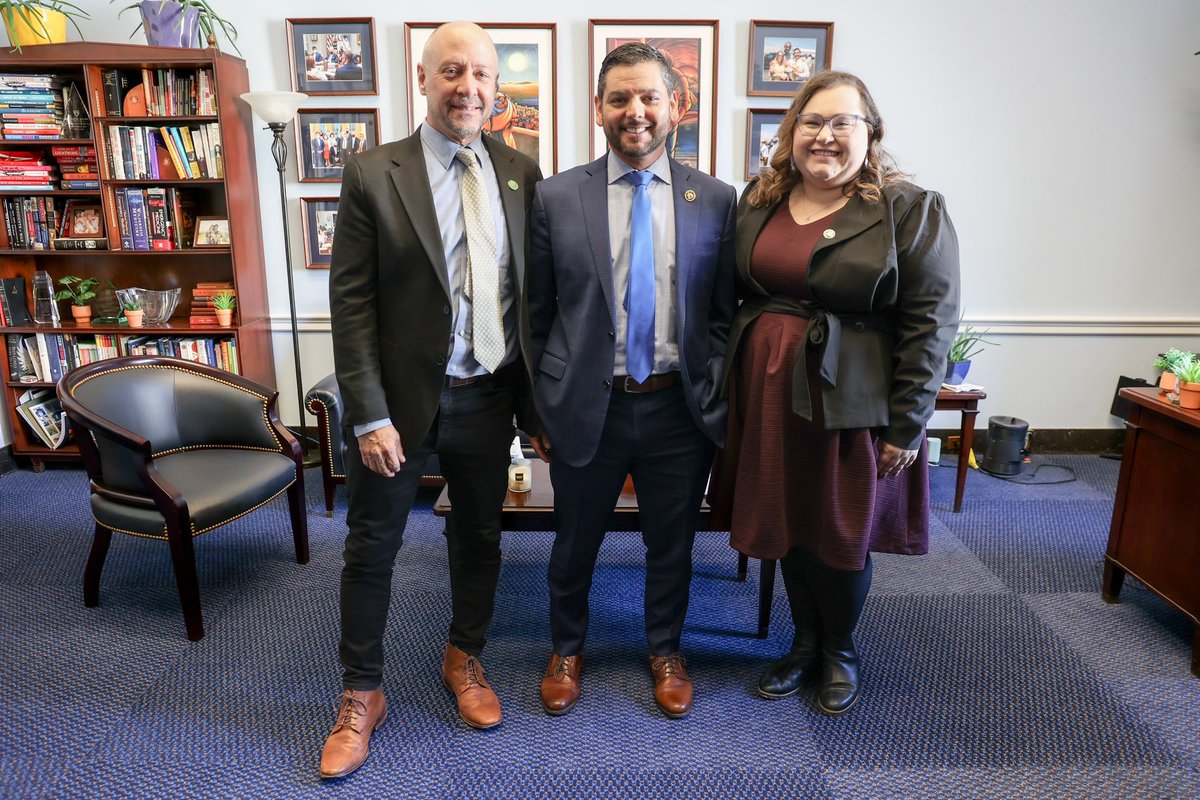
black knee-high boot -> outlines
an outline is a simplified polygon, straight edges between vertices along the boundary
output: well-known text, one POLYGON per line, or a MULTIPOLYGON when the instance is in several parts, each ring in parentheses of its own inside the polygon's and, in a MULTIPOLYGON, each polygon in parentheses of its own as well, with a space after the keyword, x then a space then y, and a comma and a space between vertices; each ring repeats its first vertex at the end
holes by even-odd
POLYGON ((779 699, 795 694, 804 682, 813 675, 819 653, 820 631, 820 620, 810 587, 806 583, 802 561, 806 557, 794 549, 779 560, 795 630, 792 645, 787 655, 769 665, 759 680, 757 690, 760 696, 769 699, 779 699))
POLYGON ((862 571, 848 571, 833 569, 811 556, 804 562, 804 573, 811 587, 819 610, 823 631, 821 646, 821 675, 817 701, 819 709, 826 714, 837 715, 849 709, 857 698, 860 686, 859 659, 854 640, 853 633, 866 601, 871 582, 872 566, 869 556, 862 571))

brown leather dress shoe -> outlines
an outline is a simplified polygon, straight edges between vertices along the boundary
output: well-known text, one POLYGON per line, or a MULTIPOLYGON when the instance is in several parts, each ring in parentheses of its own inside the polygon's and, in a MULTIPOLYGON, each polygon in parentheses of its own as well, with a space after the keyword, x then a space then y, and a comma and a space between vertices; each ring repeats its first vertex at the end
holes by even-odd
POLYGON ((447 643, 442 666, 443 683, 456 697, 460 717, 466 724, 478 729, 486 729, 501 724, 502 716, 498 698, 485 679, 483 669, 479 659, 447 643))
POLYGON ((553 653, 540 686, 541 699, 546 712, 551 715, 561 715, 569 711, 580 698, 580 678, 583 660, 582 654, 566 657, 553 653))
POLYGON ((345 689, 342 695, 336 722, 324 745, 319 768, 321 778, 335 778, 350 774, 364 763, 369 753, 369 741, 372 733, 383 724, 387 716, 387 704, 382 690, 355 690, 345 689))
POLYGON ((650 668, 655 681, 655 700, 665 715, 671 718, 682 718, 690 712, 693 700, 693 684, 685 669, 685 659, 679 652, 668 656, 649 656, 650 668))

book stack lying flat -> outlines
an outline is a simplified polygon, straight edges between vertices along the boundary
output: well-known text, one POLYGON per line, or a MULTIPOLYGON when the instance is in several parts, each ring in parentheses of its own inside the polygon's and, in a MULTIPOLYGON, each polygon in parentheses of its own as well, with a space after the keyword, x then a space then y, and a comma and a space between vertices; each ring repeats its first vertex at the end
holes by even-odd
POLYGON ((63 138, 62 131, 63 123, 62 82, 56 75, 0 73, 0 138, 11 140, 51 140, 63 138))
POLYGON ((51 147, 51 155, 58 165, 61 175, 61 188, 65 190, 85 190, 100 189, 95 147, 91 145, 73 146, 57 145, 51 147))
POLYGON ((212 296, 226 292, 236 295, 231 282, 202 282, 193 287, 189 323, 193 327, 217 326, 218 322, 212 302, 212 296))
POLYGON ((49 162, 43 153, 35 151, 0 150, 0 191, 44 191, 56 188, 55 181, 58 177, 57 168, 49 162))

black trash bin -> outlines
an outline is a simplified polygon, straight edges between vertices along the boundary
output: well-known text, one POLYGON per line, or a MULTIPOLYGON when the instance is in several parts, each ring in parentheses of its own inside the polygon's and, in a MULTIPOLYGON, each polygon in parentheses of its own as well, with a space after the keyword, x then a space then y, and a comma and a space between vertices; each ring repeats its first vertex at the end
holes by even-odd
POLYGON ((1021 419, 1009 416, 991 416, 988 422, 988 436, 984 458, 980 465, 981 469, 991 474, 1002 476, 1020 475, 1023 461, 1023 449, 1029 426, 1027 422, 1021 419))

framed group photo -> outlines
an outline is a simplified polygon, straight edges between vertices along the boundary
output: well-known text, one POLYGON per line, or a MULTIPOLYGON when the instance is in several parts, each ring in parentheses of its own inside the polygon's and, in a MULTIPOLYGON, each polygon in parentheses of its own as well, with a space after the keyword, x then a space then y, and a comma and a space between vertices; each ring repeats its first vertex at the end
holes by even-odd
POLYGON ((373 17, 320 19, 290 19, 286 21, 292 89, 312 95, 377 95, 378 88, 373 17))
POLYGON ((306 197, 301 199, 306 269, 330 269, 339 198, 306 197))
POLYGON ((747 94, 751 96, 791 97, 812 76, 831 68, 834 22, 796 22, 752 20, 750 24, 750 39, 747 94))
POLYGON ((744 179, 748 181, 763 171, 768 169, 771 156, 779 144, 778 129, 786 112, 782 109, 748 109, 747 114, 745 172, 744 179))
MULTIPOLYGON (((484 124, 484 133, 533 158, 547 177, 557 171, 557 136, 556 23, 480 23, 496 46, 499 64, 499 87, 490 117, 484 124)), ((420 92, 417 68, 424 48, 435 29, 443 23, 405 23, 409 109, 409 132, 414 131, 426 119, 428 108, 426 97, 420 92)))
POLYGON ((348 158, 380 145, 378 109, 303 109, 298 112, 296 122, 298 171, 300 182, 339 182, 348 158))
MULTIPOLYGON (((606 20, 591 19, 589 23, 589 95, 594 94, 600 65, 607 54, 620 45, 632 42, 651 44, 663 52, 670 64, 675 81, 674 89, 680 113, 679 123, 667 140, 668 153, 674 159, 711 175, 715 172, 717 95, 716 86, 719 25, 716 20, 676 21, 606 20)), ((595 124, 593 106, 589 103, 590 148, 594 159, 600 157, 608 149, 605 137, 595 124)))

